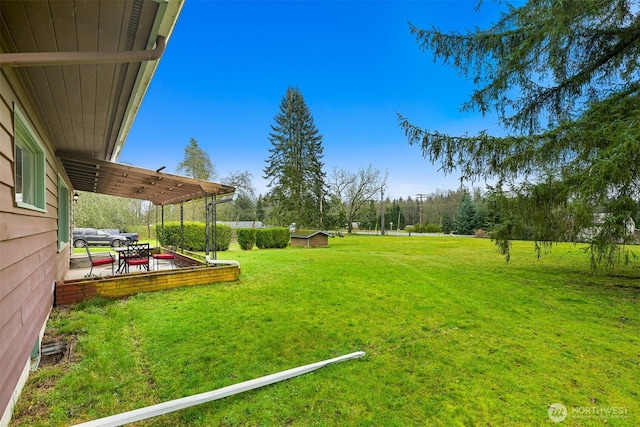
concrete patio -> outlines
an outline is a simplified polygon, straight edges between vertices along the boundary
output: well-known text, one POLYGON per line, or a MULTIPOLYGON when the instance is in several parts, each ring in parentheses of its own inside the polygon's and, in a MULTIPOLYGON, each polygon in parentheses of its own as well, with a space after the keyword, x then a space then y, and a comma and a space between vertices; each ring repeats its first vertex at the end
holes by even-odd
MULTIPOLYGON (((131 268, 130 273, 114 273, 118 268, 118 254, 106 248, 98 252, 92 252, 92 256, 98 256, 108 253, 112 255, 116 260, 113 266, 113 274, 111 265, 105 265, 95 266, 91 271, 91 265, 86 253, 76 254, 72 255, 70 261, 70 268, 65 276, 65 281, 89 278, 90 271, 93 278, 105 278, 115 276, 122 276, 128 274, 147 271, 136 267, 131 268)), ((174 269, 174 265, 168 260, 157 260, 150 257, 149 267, 149 271, 170 270, 174 269)), ((179 265, 175 264, 177 269, 179 265)), ((195 264, 198 262, 194 260, 195 264)))

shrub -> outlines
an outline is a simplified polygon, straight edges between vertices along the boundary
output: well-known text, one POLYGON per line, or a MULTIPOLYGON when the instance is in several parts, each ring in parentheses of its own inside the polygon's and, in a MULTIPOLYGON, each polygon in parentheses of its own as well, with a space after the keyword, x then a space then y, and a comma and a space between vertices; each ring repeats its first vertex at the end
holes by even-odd
POLYGON ((216 251, 224 251, 228 250, 232 239, 232 229, 230 226, 222 224, 216 224, 216 251))
POLYGON ((252 228, 241 228, 237 230, 237 240, 242 250, 249 250, 253 249, 253 248, 256 243, 256 229, 252 228))
POLYGON ((480 228, 481 229, 476 230, 474 237, 479 238, 487 238, 488 236, 488 235, 484 230, 480 228))
POLYGON ((256 231, 256 246, 260 249, 273 248, 273 235, 271 229, 260 229, 256 231))
POLYGON ((272 228, 274 248, 286 248, 290 241, 290 230, 287 228, 272 228))
MULTIPOLYGON (((181 244, 181 233, 180 223, 176 221, 172 221, 170 222, 164 222, 164 229, 161 224, 156 224, 156 235, 159 241, 160 245, 167 247, 181 244)), ((186 241, 187 229, 194 223, 190 222, 184 222, 185 232, 185 240, 182 244, 183 247, 187 247, 186 241)))
POLYGON ((255 244, 259 249, 278 248, 286 248, 290 239, 290 232, 288 228, 269 228, 267 229, 257 229, 256 232, 255 244))
POLYGON ((427 225, 425 224, 422 225, 418 224, 417 225, 413 225, 413 227, 412 232, 419 233, 423 233, 427 232, 427 225))
MULTIPOLYGON (((176 221, 166 222, 163 229, 161 225, 156 225, 156 234, 162 246, 169 246, 180 245, 182 248, 193 251, 204 251, 206 238, 206 225, 201 222, 184 222, 184 238, 181 242, 181 229, 180 222, 176 221)), ((230 245, 232 233, 231 226, 219 224, 216 227, 216 251, 227 251, 230 245)))
MULTIPOLYGON (((203 223, 195 222, 185 223, 184 232, 184 248, 193 251, 201 251, 205 249, 205 239, 206 235, 205 230, 205 224, 203 223)), ((180 227, 178 223, 178 236, 180 232, 180 227)))
POLYGON ((425 226, 425 232, 430 233, 438 233, 442 231, 442 228, 440 224, 432 223, 430 223, 425 226))

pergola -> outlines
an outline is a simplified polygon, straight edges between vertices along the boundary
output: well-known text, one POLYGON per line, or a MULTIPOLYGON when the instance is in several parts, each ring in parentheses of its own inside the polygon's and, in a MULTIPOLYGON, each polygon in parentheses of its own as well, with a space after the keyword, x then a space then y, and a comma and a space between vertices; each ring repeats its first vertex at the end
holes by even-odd
POLYGON ((57 156, 61 161, 70 179, 73 186, 77 190, 150 201, 155 205, 162 206, 200 199, 210 196, 216 197, 234 193, 236 188, 226 185, 212 182, 145 169, 129 165, 101 160, 64 152, 57 152, 57 156))
POLYGON ((141 168, 129 165, 101 160, 66 152, 55 153, 62 163, 74 188, 83 191, 148 201, 162 208, 162 229, 164 229, 164 206, 171 204, 181 204, 181 210, 180 220, 182 232, 181 241, 184 236, 182 206, 184 202, 203 199, 206 211, 206 253, 209 253, 210 230, 213 226, 213 251, 215 260, 216 231, 216 206, 219 202, 218 198, 233 194, 236 190, 232 186, 176 175, 141 168))

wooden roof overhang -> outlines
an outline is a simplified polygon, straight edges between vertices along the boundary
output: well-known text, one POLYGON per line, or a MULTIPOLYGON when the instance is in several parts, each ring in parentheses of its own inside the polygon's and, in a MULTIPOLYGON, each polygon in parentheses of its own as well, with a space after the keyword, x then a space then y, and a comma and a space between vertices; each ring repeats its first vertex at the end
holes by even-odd
POLYGON ((64 166, 74 188, 78 190, 128 198, 151 201, 156 205, 166 205, 199 199, 209 196, 220 196, 234 193, 235 188, 227 185, 140 168, 124 164, 111 162, 78 155, 66 152, 57 152, 57 156, 64 166))
POLYGON ((36 1, 0 0, 0 66, 7 77, 18 86, 23 86, 35 112, 40 118, 46 133, 74 189, 78 190, 150 201, 159 206, 232 193, 235 189, 229 186, 145 169, 116 162, 156 68, 166 42, 172 33, 185 0, 109 0, 79 1, 72 0, 36 1))
POLYGON ((25 104, 30 104, 29 113, 40 118, 43 132, 60 159, 74 189, 146 200, 162 205, 195 199, 210 194, 222 195, 234 191, 230 187, 116 163, 160 58, 177 22, 184 0, 102 0, 82 1, 72 0, 38 1, 0 0, 0 70, 15 87, 24 87, 25 104))
POLYGON ((48 139, 57 150, 71 151, 89 157, 112 161, 117 160, 137 112, 159 62, 159 58, 175 27, 184 0, 157 1, 147 0, 108 0, 78 1, 74 0, 34 1, 0 0, 0 66, 9 79, 25 89, 25 93, 42 123, 48 139))

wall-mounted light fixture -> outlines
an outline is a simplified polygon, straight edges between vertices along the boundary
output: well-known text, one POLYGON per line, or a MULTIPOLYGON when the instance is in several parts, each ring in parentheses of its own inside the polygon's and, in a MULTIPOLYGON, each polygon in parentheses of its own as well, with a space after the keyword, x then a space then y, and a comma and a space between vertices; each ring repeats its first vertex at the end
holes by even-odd
POLYGON ((79 195, 76 191, 73 196, 73 200, 75 204, 76 202, 76 205, 79 198, 79 195))

